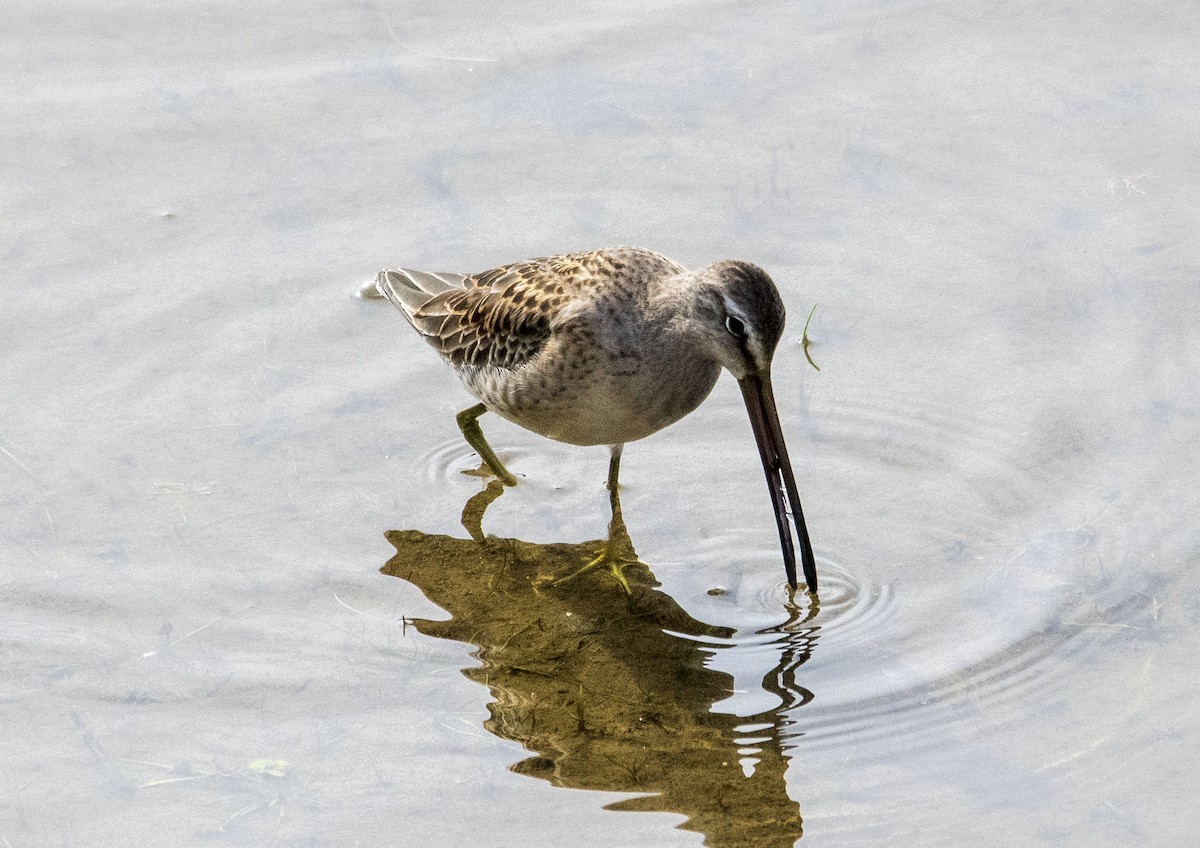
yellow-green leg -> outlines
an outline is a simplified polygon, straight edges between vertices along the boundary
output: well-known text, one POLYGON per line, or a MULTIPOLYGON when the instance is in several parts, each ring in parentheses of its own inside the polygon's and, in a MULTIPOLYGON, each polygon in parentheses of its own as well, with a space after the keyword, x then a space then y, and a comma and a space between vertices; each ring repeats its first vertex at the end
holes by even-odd
POLYGON ((599 567, 606 565, 627 594, 632 594, 631 588, 623 572, 626 567, 639 563, 621 513, 618 478, 620 461, 623 445, 610 446, 611 456, 607 485, 612 513, 607 541, 597 557, 569 575, 553 582, 551 586, 558 586, 599 567))
POLYGON ((466 440, 477 453, 485 464, 498 479, 506 485, 513 486, 517 485, 517 479, 503 464, 487 442, 478 423, 478 417, 488 410, 485 405, 481 403, 458 413, 456 417, 457 422, 466 440))
POLYGON ((486 540, 482 529, 482 521, 488 507, 504 493, 506 487, 498 478, 489 481, 484 489, 470 498, 464 506, 461 518, 461 523, 475 541, 481 543, 486 540))

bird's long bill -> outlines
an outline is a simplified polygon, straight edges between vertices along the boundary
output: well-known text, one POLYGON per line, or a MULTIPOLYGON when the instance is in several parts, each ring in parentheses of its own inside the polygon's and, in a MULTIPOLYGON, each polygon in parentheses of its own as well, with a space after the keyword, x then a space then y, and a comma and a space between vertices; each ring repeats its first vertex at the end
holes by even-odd
POLYGON ((764 468, 778 527, 788 582, 794 589, 797 585, 795 555, 791 528, 788 523, 789 511, 795 527, 800 549, 803 572, 809 593, 817 594, 817 578, 815 561, 804 518, 793 472, 788 456, 772 390, 769 374, 747 376, 739 381, 764 468))

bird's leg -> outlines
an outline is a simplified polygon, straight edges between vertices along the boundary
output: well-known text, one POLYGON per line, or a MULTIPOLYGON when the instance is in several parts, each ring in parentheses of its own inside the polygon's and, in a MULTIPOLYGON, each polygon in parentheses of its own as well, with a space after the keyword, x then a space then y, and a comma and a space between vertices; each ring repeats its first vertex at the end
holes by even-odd
MULTIPOLYGON (((609 474, 606 485, 609 492, 611 512, 608 541, 601 555, 619 562, 634 563, 638 561, 622 515, 619 494, 618 476, 623 444, 610 447, 611 454, 609 474)), ((628 588, 620 574, 617 578, 628 588)))
POLYGON ((484 489, 472 496, 464 506, 461 518, 461 523, 475 541, 484 544, 485 538, 482 528, 482 521, 487 508, 502 495, 506 487, 499 479, 490 480, 484 489))
POLYGON ((598 556, 573 573, 552 582, 551 586, 559 586, 601 566, 608 566, 613 576, 620 584, 627 594, 632 594, 631 588, 623 572, 626 567, 639 563, 621 513, 618 478, 620 461, 623 445, 610 446, 611 455, 607 486, 609 491, 612 516, 609 526, 608 540, 600 551, 598 556))
POLYGON ((481 403, 459 412, 456 419, 461 431, 469 445, 474 448, 490 471, 506 485, 515 486, 518 482, 514 475, 505 467, 487 442, 477 420, 487 409, 485 405, 481 403))

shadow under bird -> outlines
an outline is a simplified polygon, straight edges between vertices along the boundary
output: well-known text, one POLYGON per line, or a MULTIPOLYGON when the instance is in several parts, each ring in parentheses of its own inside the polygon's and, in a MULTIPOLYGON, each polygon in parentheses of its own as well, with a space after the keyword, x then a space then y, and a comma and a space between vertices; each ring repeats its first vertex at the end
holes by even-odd
MULTIPOLYGON (((609 445, 611 453, 608 484, 614 515, 610 529, 619 522, 618 475, 623 444, 649 436, 692 412, 711 392, 723 367, 734 375, 741 389, 762 461, 777 522, 788 584, 797 586, 795 548, 798 543, 807 589, 817 593, 816 566, 772 391, 770 365, 784 327, 785 309, 775 284, 759 266, 729 259, 691 271, 657 252, 629 247, 533 259, 470 275, 400 270, 382 270, 364 295, 388 298, 428 342, 453 366, 466 389, 482 402, 458 414, 460 430, 488 467, 506 486, 518 483, 485 440, 477 419, 488 410, 542 436, 576 445, 609 445)), ((606 560, 620 580, 620 556, 610 545, 594 564, 606 560)))

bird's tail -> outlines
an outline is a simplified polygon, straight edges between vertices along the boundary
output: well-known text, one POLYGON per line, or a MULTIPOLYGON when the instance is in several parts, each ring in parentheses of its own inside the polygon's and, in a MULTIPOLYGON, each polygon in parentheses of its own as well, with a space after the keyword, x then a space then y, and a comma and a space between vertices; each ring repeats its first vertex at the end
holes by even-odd
POLYGON ((380 271, 376 277, 374 283, 365 287, 362 296, 369 298, 386 298, 411 320, 413 313, 435 296, 446 291, 462 288, 465 276, 443 272, 433 273, 404 269, 380 271), (374 289, 368 293, 366 289, 374 289))

